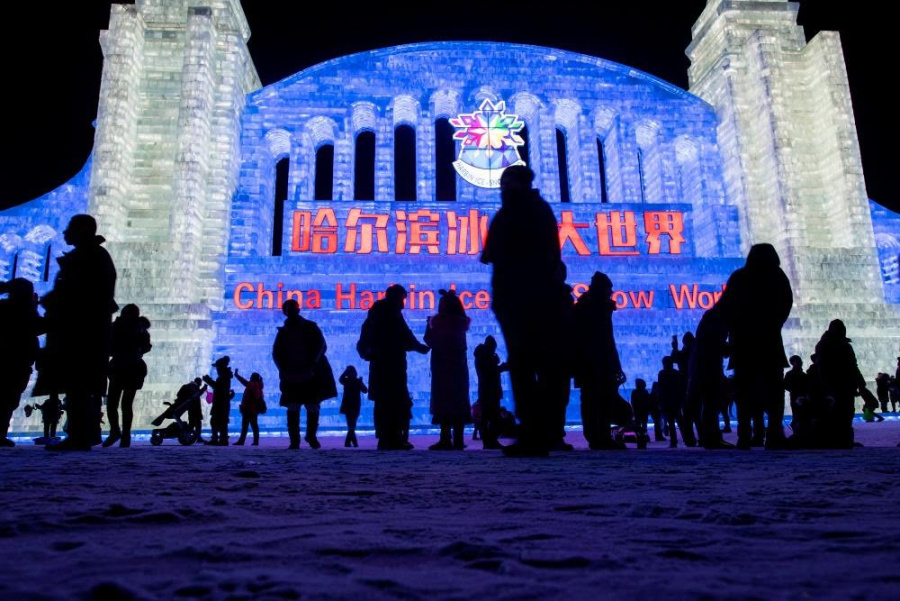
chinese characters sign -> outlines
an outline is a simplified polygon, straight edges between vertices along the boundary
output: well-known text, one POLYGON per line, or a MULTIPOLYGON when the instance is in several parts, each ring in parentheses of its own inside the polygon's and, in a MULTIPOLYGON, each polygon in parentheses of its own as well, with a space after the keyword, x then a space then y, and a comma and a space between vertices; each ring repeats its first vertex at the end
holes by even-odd
MULTIPOLYGON (((290 232, 289 249, 292 254, 421 255, 440 257, 459 255, 480 255, 487 236, 489 221, 496 207, 486 204, 473 208, 459 207, 449 208, 445 205, 414 205, 415 211, 395 203, 366 203, 367 207, 305 203, 289 213, 290 232)), ((558 222, 560 246, 564 257, 690 256, 689 211, 685 206, 657 205, 615 205, 586 205, 558 205, 554 207, 558 222)))

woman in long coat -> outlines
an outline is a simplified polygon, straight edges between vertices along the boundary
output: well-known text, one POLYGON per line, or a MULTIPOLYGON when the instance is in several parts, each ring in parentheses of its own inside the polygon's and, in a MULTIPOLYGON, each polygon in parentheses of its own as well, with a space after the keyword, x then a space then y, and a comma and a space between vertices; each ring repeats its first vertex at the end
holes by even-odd
POLYGON ((471 320, 466 316, 462 303, 453 290, 447 292, 442 290, 437 315, 429 317, 423 341, 431 348, 431 403, 432 423, 441 427, 440 441, 431 446, 431 450, 461 450, 465 448, 463 428, 472 421, 469 394, 469 374, 467 360, 466 334, 471 320))
POLYGON ((120 447, 129 447, 133 412, 133 403, 137 390, 142 389, 147 372, 147 367, 142 356, 152 349, 149 332, 150 322, 146 317, 140 315, 138 305, 128 304, 122 310, 120 315, 113 323, 111 352, 112 356, 109 367, 109 388, 107 398, 107 415, 110 427, 109 437, 102 443, 105 448, 120 440, 120 447), (122 416, 121 429, 119 423, 119 411, 120 403, 122 416))

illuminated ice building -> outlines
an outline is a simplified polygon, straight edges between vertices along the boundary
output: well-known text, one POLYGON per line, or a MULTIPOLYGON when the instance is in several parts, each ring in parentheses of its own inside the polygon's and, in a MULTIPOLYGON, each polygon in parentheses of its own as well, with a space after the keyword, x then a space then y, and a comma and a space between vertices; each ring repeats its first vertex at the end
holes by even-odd
MULTIPOLYGON (((320 323, 329 344, 328 356, 337 375, 350 363, 368 375, 354 348, 366 307, 392 282, 410 290, 407 318, 420 337, 441 288, 456 287, 472 316, 469 351, 489 333, 499 334, 490 307, 489 269, 477 261, 488 221, 498 206, 497 179, 505 166, 522 161, 536 172, 536 184, 556 211, 570 283, 579 294, 598 268, 612 276, 620 309, 613 317, 629 388, 637 376, 653 380, 673 336, 692 330, 754 242, 773 242, 795 289, 795 305, 786 332, 787 351, 807 358, 832 317, 845 320, 866 377, 891 368, 898 353, 900 217, 868 201, 839 35, 823 31, 808 43, 797 21, 798 4, 785 1, 710 0, 693 28, 689 92, 618 63, 549 48, 486 42, 425 43, 368 51, 321 64, 262 88, 246 45, 250 31, 238 0, 139 0, 133 5, 115 5, 101 43, 105 58, 94 147, 89 163, 71 182, 37 200, 0 214, 0 277, 25 276, 46 292, 56 274, 55 258, 66 249, 60 233, 71 215, 84 211, 96 216, 119 271, 118 302, 136 302, 153 322, 148 384, 138 397, 139 429, 183 383, 210 370, 213 359, 226 353, 243 374, 262 373, 272 410, 261 419, 265 428, 284 429, 270 349, 285 298, 301 299, 304 315, 320 323)), ((416 424, 428 424, 429 359, 413 353, 409 369, 416 424)), ((323 426, 342 424, 335 399, 323 408, 323 426)), ((14 431, 39 428, 39 422, 17 413, 14 431)), ((578 421, 578 391, 573 391, 569 417, 578 421)), ((371 420, 371 403, 365 403, 362 421, 371 420)))

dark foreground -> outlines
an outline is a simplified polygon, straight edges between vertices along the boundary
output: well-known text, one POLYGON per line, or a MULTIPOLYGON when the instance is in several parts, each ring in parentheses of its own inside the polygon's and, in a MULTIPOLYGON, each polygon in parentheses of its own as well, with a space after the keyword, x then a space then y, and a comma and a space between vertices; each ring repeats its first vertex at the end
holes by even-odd
MULTIPOLYGON (((52 454, 28 445, 0 452, 0 599, 594 599, 598 598, 895 599, 900 595, 900 447, 900 422, 857 425, 858 438, 867 446, 853 451, 797 452, 669 450, 658 444, 646 451, 559 453, 545 459, 509 459, 496 452, 380 452, 339 448, 343 439, 325 437, 323 450, 284 451, 285 440, 264 439, 262 447, 180 447, 171 440, 158 449, 143 444, 77 454, 52 454)), ((420 437, 413 441, 424 449, 434 438, 420 437)))

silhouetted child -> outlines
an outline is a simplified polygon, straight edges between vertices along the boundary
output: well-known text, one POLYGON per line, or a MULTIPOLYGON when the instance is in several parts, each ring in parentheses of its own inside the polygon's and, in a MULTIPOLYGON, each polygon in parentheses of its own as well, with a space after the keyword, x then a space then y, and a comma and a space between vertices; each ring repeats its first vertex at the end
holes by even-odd
POLYGON ((475 367, 478 383, 478 402, 483 443, 483 448, 490 449, 499 449, 499 424, 502 394, 501 373, 508 370, 507 363, 501 363, 499 356, 496 351, 497 343, 493 336, 488 335, 483 342, 474 348, 475 367))
POLYGON ((35 444, 47 444, 51 439, 56 438, 57 428, 62 415, 62 404, 58 394, 52 394, 44 403, 40 404, 35 403, 35 408, 40 411, 43 425, 43 437, 35 440, 35 444))
POLYGON ((881 422, 885 421, 883 416, 875 412, 879 406, 877 396, 864 386, 858 389, 863 402, 862 416, 864 421, 870 423, 874 421, 881 422))
POLYGON ((784 388, 789 394, 792 417, 790 426, 793 431, 794 425, 794 417, 797 413, 799 406, 799 399, 804 398, 808 394, 809 382, 809 376, 804 372, 801 357, 797 355, 792 355, 789 360, 791 368, 784 376, 783 384, 784 388))
POLYGON ((683 409, 685 398, 685 391, 682 378, 678 371, 674 369, 674 362, 672 356, 666 356, 662 358, 663 369, 657 373, 658 393, 661 408, 669 428, 670 442, 670 447, 677 447, 677 434, 676 427, 681 430, 683 440, 686 446, 696 446, 692 427, 684 422, 683 409))
POLYGON ((230 404, 235 392, 231 389, 233 373, 229 365, 231 359, 227 356, 223 356, 213 364, 217 372, 217 378, 215 379, 208 375, 203 376, 203 380, 212 388, 213 393, 212 406, 210 414, 211 438, 207 444, 217 446, 229 446, 228 431, 230 404))
POLYGON ((354 366, 348 366, 338 380, 344 389, 340 409, 340 413, 346 416, 347 428, 347 433, 344 444, 345 447, 359 447, 356 433, 356 424, 361 411, 361 395, 368 392, 368 389, 363 381, 362 377, 358 377, 357 372, 354 366))
POLYGON ((635 434, 638 448, 642 449, 646 447, 649 440, 648 431, 648 419, 651 408, 651 396, 647 388, 646 381, 640 378, 635 380, 635 388, 631 394, 631 403, 634 415, 635 434))
POLYGON ((258 416, 266 411, 263 379, 259 373, 253 372, 248 380, 239 375, 239 371, 235 369, 234 376, 245 388, 239 408, 242 418, 241 432, 236 445, 244 445, 248 430, 252 428, 253 436, 252 446, 259 446, 259 435, 258 416))

